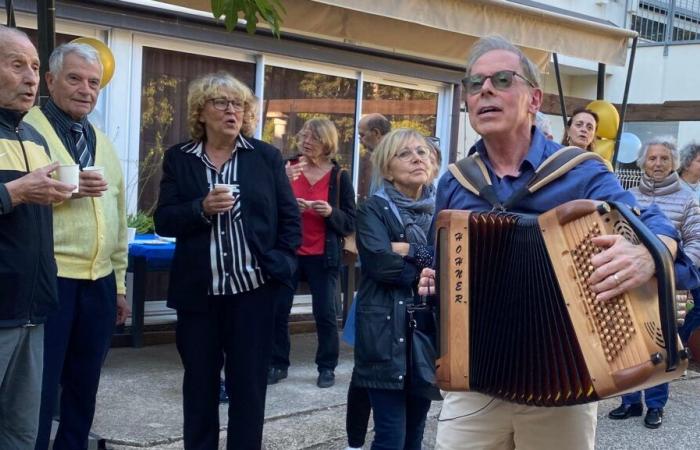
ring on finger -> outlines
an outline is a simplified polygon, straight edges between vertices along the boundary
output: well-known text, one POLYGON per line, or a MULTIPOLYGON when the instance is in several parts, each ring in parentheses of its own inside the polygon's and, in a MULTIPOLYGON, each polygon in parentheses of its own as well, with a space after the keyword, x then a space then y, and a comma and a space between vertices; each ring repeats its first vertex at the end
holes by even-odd
POLYGON ((621 284, 621 280, 619 278, 617 273, 616 273, 612 275, 612 276, 615 281, 617 286, 619 286, 621 284))

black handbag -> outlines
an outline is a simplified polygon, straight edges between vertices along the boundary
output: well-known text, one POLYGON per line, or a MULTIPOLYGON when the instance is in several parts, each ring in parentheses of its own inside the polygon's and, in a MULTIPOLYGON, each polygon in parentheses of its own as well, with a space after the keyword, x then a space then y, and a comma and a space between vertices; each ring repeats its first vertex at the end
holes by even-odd
POLYGON ((438 401, 443 399, 436 384, 435 371, 435 363, 437 356, 436 348, 437 326, 437 319, 434 307, 425 303, 408 305, 406 316, 407 360, 407 378, 406 385, 409 391, 414 395, 438 401))

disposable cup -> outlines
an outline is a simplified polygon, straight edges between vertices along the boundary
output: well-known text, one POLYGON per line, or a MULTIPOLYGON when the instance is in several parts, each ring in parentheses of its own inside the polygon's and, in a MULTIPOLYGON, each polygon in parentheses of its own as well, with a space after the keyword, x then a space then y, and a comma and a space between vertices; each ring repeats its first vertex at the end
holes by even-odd
POLYGON ((102 166, 90 166, 83 168, 83 171, 88 172, 93 172, 97 173, 102 177, 104 177, 104 167, 102 166))
POLYGON ((224 188, 228 190, 231 195, 235 197, 238 193, 238 185, 232 184, 222 184, 216 183, 218 184, 214 184, 214 188, 224 188))
POLYGON ((72 192, 78 192, 79 180, 79 174, 80 172, 78 164, 69 164, 67 165, 60 165, 57 170, 58 180, 65 183, 71 184, 76 186, 72 192))

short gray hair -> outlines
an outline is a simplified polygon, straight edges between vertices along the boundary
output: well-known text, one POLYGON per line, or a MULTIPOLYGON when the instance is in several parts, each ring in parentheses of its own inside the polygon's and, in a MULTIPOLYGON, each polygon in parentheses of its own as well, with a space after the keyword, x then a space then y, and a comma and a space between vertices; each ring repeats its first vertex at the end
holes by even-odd
POLYGON ((99 57, 97 50, 93 47, 87 44, 79 43, 67 43, 56 47, 49 57, 49 69, 52 74, 59 74, 63 69, 64 59, 66 55, 74 54, 91 64, 96 64, 103 70, 102 63, 99 57))
POLYGON ((700 143, 692 142, 683 147, 683 148, 680 152, 680 164, 679 171, 681 174, 685 171, 696 158, 700 153, 700 143))
POLYGON ((655 136, 645 143, 640 150, 637 160, 637 166, 643 171, 649 147, 653 145, 661 145, 670 151, 673 165, 671 170, 675 171, 678 170, 679 164, 679 152, 677 146, 676 139, 671 136, 655 136))
POLYGON ((519 58, 521 67, 523 74, 534 86, 540 88, 541 80, 540 72, 536 65, 518 48, 502 36, 493 35, 484 37, 475 42, 470 50, 466 70, 466 75, 470 77, 472 67, 480 57, 489 52, 496 50, 504 50, 516 54, 519 58))

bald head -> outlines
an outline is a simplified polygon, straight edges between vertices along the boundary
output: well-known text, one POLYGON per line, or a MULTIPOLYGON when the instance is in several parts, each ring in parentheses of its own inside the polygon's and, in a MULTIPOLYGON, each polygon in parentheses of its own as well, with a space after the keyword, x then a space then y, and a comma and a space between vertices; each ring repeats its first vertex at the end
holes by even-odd
POLYGON ((374 150, 384 136, 391 131, 391 123, 386 117, 378 113, 372 113, 362 117, 358 124, 358 133, 361 143, 371 152, 374 150))
POLYGON ((36 49, 24 32, 11 28, 0 26, 0 107, 15 111, 26 112, 33 106, 35 100, 39 82, 39 59, 36 49))

